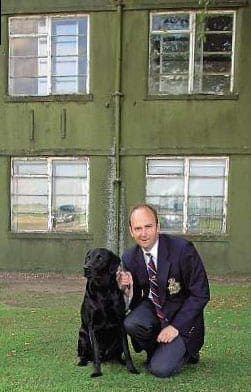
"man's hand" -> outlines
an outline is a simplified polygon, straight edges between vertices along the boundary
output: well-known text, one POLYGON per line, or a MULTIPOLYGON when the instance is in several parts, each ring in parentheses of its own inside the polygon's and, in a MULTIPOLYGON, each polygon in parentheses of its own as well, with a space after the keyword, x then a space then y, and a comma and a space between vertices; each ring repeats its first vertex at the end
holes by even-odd
POLYGON ((174 327, 172 325, 168 325, 168 326, 162 329, 157 338, 157 341, 160 343, 170 343, 179 335, 179 331, 174 327))
POLYGON ((131 273, 128 271, 123 271, 123 270, 119 268, 116 274, 116 278, 119 288, 123 291, 125 295, 129 297, 132 296, 133 283, 133 279, 131 273))

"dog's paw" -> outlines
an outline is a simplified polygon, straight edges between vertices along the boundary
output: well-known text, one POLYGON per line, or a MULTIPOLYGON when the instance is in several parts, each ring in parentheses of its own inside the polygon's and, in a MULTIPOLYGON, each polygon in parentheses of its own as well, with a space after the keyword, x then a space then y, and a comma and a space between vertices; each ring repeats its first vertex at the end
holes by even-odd
POLYGON ((80 360, 77 364, 77 366, 86 366, 88 362, 87 360, 81 359, 80 360))
POLYGON ((129 368, 129 372, 133 374, 140 374, 140 372, 135 368, 131 368, 130 370, 129 368))
POLYGON ((91 375, 92 378, 102 376, 103 375, 102 372, 93 372, 91 375))

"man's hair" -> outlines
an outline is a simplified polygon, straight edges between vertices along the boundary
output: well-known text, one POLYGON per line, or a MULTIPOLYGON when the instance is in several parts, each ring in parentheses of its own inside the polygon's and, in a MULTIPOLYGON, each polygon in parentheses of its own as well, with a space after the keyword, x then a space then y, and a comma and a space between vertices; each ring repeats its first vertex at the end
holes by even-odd
POLYGON ((156 209, 152 206, 149 204, 144 203, 133 206, 131 209, 130 209, 128 221, 129 221, 129 225, 131 228, 131 217, 134 212, 135 211, 139 209, 146 209, 150 210, 153 214, 156 221, 156 226, 158 223, 158 217, 156 209))

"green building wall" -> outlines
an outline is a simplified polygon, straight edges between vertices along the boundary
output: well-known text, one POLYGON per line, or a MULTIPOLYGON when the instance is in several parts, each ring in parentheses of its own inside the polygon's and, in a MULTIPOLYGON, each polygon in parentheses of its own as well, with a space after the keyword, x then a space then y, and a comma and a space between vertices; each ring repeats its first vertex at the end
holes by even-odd
MULTIPOLYGON (((145 157, 150 156, 183 155, 228 156, 230 160, 228 200, 227 233, 223 236, 190 236, 203 257, 207 271, 211 274, 250 274, 250 262, 251 246, 249 225, 251 220, 250 196, 251 192, 251 73, 251 6, 244 1, 234 2, 238 9, 237 13, 236 56, 236 94, 229 98, 212 99, 200 96, 172 99, 148 99, 147 94, 148 45, 148 10, 176 7, 193 7, 197 5, 197 1, 124 1, 122 9, 122 33, 121 90, 123 95, 120 99, 121 119, 119 133, 119 155, 116 157, 116 115, 115 99, 118 47, 117 35, 118 27, 118 1, 77 1, 2 0, 2 43, 0 47, 0 181, 1 185, 0 202, 1 206, 0 233, 0 270, 81 272, 83 256, 88 249, 95 246, 104 246, 119 252, 131 245, 127 225, 127 215, 131 205, 145 201, 145 157), (9 15, 51 12, 89 12, 91 17, 90 46, 90 90, 92 97, 86 99, 48 100, 10 99, 7 95, 8 61, 8 44, 7 23, 9 15), (89 233, 22 233, 10 233, 10 162, 12 156, 65 156, 90 156, 90 182, 89 233), (116 161, 118 157, 120 166, 120 179, 116 178, 116 161), (116 206, 116 193, 119 186, 119 206, 116 206), (116 220, 119 213, 119 224, 116 220)), ((217 2, 224 7, 229 7, 233 2, 217 2)))

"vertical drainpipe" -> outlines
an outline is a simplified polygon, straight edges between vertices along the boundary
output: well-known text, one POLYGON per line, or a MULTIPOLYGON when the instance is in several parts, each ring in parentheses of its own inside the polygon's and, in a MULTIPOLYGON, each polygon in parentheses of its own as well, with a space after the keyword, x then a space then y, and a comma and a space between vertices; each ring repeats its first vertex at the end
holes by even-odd
POLYGON ((119 255, 120 247, 120 207, 121 185, 120 151, 121 143, 121 100, 123 96, 121 89, 121 76, 122 54, 122 33, 123 11, 123 0, 116 1, 117 7, 117 15, 116 30, 116 58, 115 81, 115 92, 113 93, 114 101, 114 115, 115 137, 115 152, 114 150, 115 158, 115 178, 113 182, 114 184, 114 196, 115 218, 115 252, 119 255))

